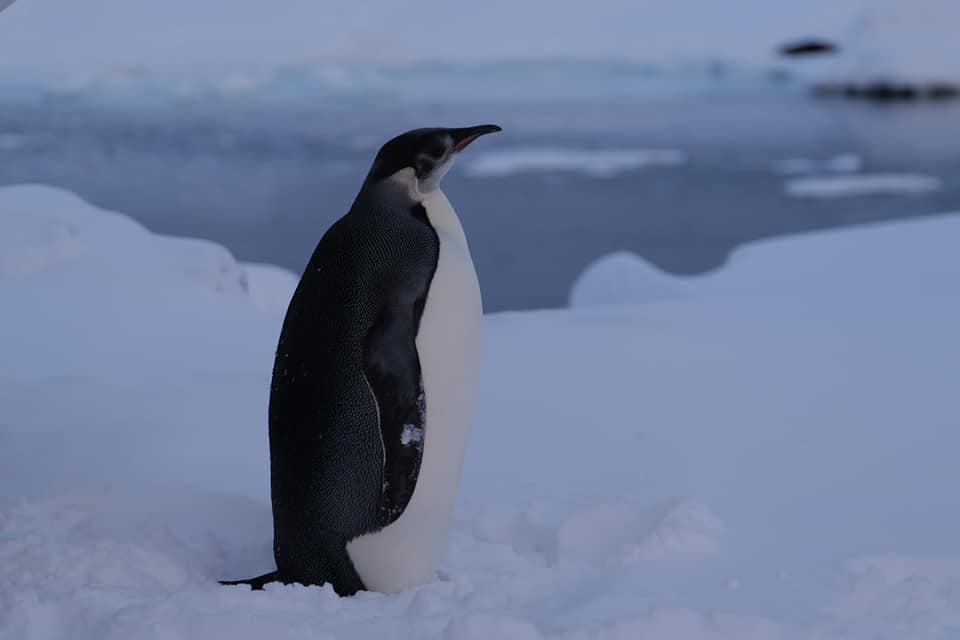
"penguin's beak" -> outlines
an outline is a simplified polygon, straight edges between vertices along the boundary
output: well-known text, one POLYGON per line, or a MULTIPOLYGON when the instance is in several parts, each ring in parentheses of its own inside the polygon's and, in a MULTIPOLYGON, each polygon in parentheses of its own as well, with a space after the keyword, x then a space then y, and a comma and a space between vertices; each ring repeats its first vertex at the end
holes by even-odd
POLYGON ((479 137, 486 134, 498 132, 502 130, 500 126, 489 124, 455 129, 449 130, 453 139, 453 152, 459 152, 479 137))

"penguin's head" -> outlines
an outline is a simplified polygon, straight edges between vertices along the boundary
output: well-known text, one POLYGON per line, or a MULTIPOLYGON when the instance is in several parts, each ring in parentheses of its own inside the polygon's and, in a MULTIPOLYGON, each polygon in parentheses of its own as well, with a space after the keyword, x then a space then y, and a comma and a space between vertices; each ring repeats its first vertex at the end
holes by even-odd
POLYGON ((437 189, 442 178, 451 166, 458 153, 480 136, 501 131, 500 126, 488 124, 461 128, 426 128, 409 131, 394 138, 383 145, 378 153, 365 182, 367 188, 388 181, 406 188, 416 199, 437 189))

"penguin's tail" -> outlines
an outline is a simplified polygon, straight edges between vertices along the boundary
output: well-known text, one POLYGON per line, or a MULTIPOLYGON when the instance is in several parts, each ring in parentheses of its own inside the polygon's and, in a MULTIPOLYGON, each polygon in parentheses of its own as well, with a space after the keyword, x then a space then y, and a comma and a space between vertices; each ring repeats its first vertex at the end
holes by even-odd
POLYGON ((244 580, 226 581, 219 581, 219 584, 228 586, 239 585, 249 585, 252 590, 262 590, 265 584, 272 582, 279 581, 280 579, 278 571, 273 571, 258 577, 244 580))

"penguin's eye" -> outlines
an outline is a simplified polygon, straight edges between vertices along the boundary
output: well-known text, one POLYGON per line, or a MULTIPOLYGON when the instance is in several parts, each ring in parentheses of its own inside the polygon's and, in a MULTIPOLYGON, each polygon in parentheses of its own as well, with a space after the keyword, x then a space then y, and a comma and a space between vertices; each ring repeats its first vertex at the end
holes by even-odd
POLYGON ((427 155, 434 159, 438 160, 442 158, 446 150, 445 145, 438 141, 434 141, 425 149, 427 155))
POLYGON ((424 177, 430 174, 434 168, 436 163, 432 158, 424 154, 421 154, 417 156, 414 167, 417 176, 424 177))

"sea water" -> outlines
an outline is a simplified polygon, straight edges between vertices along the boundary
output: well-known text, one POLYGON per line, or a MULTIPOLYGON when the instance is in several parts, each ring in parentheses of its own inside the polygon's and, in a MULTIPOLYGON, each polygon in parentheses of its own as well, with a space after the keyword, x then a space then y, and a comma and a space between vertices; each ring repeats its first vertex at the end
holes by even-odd
POLYGON ((661 269, 678 274, 696 274, 720 267, 739 244, 773 236, 960 210, 960 107, 950 103, 883 106, 818 99, 799 91, 746 91, 738 93, 610 96, 598 101, 575 96, 488 101, 470 99, 433 103, 422 96, 406 99, 363 97, 328 101, 245 104, 217 101, 203 104, 81 103, 52 100, 9 103, 0 108, 0 185, 37 181, 70 189, 98 205, 128 214, 159 233, 209 238, 225 245, 241 260, 276 263, 300 272, 325 229, 348 209, 381 142, 411 127, 499 123, 505 130, 472 144, 445 179, 444 188, 459 213, 470 242, 488 311, 563 306, 576 275, 595 259, 617 250, 631 250, 661 269), (787 193, 786 182, 803 174, 838 178, 862 173, 911 173, 938 178, 940 188, 917 193, 860 194, 839 198, 798 198, 787 193))

